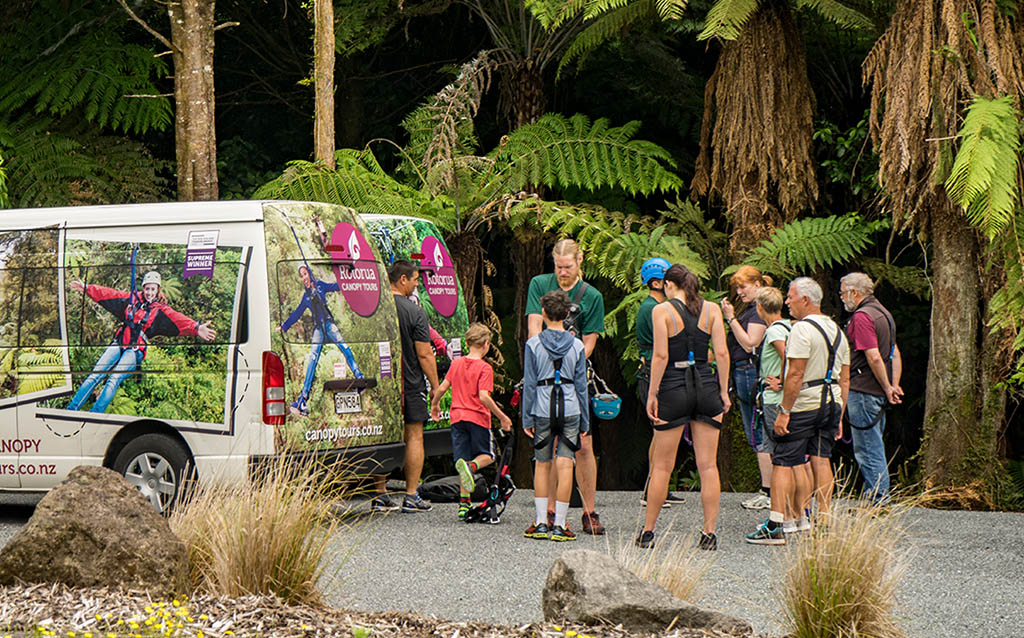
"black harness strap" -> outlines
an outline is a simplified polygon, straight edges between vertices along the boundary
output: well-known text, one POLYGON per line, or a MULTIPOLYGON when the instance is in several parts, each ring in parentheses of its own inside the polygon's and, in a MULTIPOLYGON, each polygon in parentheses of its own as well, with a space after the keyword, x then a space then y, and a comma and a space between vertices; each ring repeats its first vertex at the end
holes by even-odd
MULTIPOLYGON (((550 435, 543 439, 534 441, 533 447, 538 450, 545 447, 550 443, 552 435, 556 437, 574 452, 579 450, 580 444, 578 437, 575 441, 568 438, 564 433, 565 416, 564 411, 564 392, 563 388, 564 382, 561 375, 562 358, 553 359, 554 377, 537 381, 539 386, 551 386, 549 410, 550 435)), ((581 410, 586 408, 581 405, 581 410)))
MULTIPOLYGON (((678 299, 672 298, 668 300, 679 315, 683 325, 681 332, 686 336, 688 356, 685 365, 686 369, 685 376, 685 388, 694 392, 699 392, 700 388, 697 377, 697 364, 695 361, 694 344, 692 331, 686 321, 686 315, 689 314, 682 301, 678 299)), ((683 424, 689 417, 682 417, 667 423, 664 427, 669 429, 673 429, 683 424)), ((678 365, 681 362, 674 362, 678 365)), ((699 323, 699 315, 697 319, 699 323)))
POLYGON ((586 282, 581 280, 580 286, 571 300, 570 308, 565 328, 574 336, 582 338, 582 326, 578 324, 582 310, 580 304, 585 292, 589 286, 586 282))
MULTIPOLYGON (((757 370, 759 382, 755 391, 755 399, 752 403, 757 406, 763 417, 764 404, 763 397, 763 393, 766 388, 764 384, 761 380, 763 355, 761 351, 766 347, 775 347, 763 340, 757 354, 757 370)), ((777 321, 772 323, 769 328, 778 325, 785 329, 787 333, 791 332, 791 327, 783 321, 777 321)))

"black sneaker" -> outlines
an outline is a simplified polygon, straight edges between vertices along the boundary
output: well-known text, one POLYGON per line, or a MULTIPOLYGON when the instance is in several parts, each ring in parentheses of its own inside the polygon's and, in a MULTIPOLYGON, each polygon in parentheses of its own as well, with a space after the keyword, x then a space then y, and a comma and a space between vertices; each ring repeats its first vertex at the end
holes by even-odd
POLYGON ((701 532, 701 536, 698 545, 699 549, 704 550, 713 551, 717 550, 717 537, 715 533, 709 534, 701 532))
POLYGON ((635 544, 642 549, 648 549, 654 546, 654 534, 653 530, 648 530, 646 531, 642 531, 635 541, 635 544))
POLYGON ((533 539, 544 540, 548 540, 550 537, 550 531, 548 527, 545 523, 537 523, 535 522, 530 525, 524 533, 524 537, 533 539))
POLYGON ((424 500, 417 494, 410 495, 406 493, 400 510, 404 513, 413 513, 426 512, 431 510, 432 506, 429 502, 424 500))
POLYGON ((683 504, 687 501, 684 496, 669 491, 666 498, 666 503, 673 504, 683 504))
POLYGON ((550 540, 559 542, 572 541, 578 540, 577 539, 576 535, 566 527, 556 525, 550 532, 550 540))
POLYGON ((378 495, 371 500, 371 510, 375 512, 385 512, 396 511, 400 508, 392 501, 387 493, 383 493, 378 495))
MULTIPOLYGON (((640 502, 642 506, 647 506, 647 495, 646 491, 641 494, 640 502)), ((671 508, 671 503, 667 497, 663 503, 662 508, 671 508)), ((668 494, 671 496, 671 493, 668 494)))

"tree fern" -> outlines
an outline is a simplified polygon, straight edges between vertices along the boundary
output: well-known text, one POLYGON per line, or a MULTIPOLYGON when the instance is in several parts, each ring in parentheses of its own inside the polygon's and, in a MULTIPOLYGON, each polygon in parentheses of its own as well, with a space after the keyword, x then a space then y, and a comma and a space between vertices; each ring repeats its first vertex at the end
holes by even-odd
POLYGON ((529 185, 545 185, 558 188, 577 187, 592 190, 607 186, 621 189, 634 195, 678 190, 682 185, 680 178, 666 168, 676 166, 669 152, 654 143, 632 139, 639 127, 639 122, 632 122, 620 127, 610 127, 607 119, 598 119, 592 125, 586 116, 578 114, 569 118, 556 114, 548 114, 532 124, 521 127, 510 133, 492 155, 499 164, 505 164, 509 167, 504 173, 512 190, 519 190, 529 185))
POLYGON ((761 0, 717 0, 709 10, 705 19, 705 29, 699 34, 697 39, 702 41, 713 38, 717 38, 725 40, 735 40, 743 26, 759 7, 761 0))
POLYGON ((596 11, 588 11, 588 21, 580 32, 567 47, 559 62, 557 77, 561 77, 563 70, 567 67, 581 64, 586 57, 601 46, 619 36, 630 26, 644 19, 651 18, 656 14, 653 0, 636 0, 632 2, 609 2, 599 3, 607 5, 607 12, 600 14, 596 11))
POLYGON ((84 120, 106 129, 137 133, 166 129, 172 122, 170 101, 156 87, 156 81, 169 73, 165 58, 157 58, 151 49, 124 42, 120 30, 129 18, 116 7, 90 3, 67 3, 56 0, 41 1, 14 35, 0 43, 0 59, 5 60, 0 70, 0 112, 12 113, 22 110, 61 118, 75 110, 84 120), (138 98, 129 95, 152 96, 138 98))
POLYGON ((795 220, 776 230, 772 235, 753 250, 744 263, 753 265, 763 272, 779 275, 791 276, 847 262, 858 255, 870 243, 874 228, 853 215, 809 218, 795 220))
POLYGON ((18 394, 27 394, 52 388, 64 384, 63 348, 59 347, 47 347, 43 346, 29 349, 20 349, 17 354, 18 378, 18 394))
POLYGON ((964 209, 972 223, 992 239, 1006 228, 1012 217, 1019 200, 1017 174, 1021 144, 1021 128, 1013 97, 1009 96, 991 100, 977 96, 969 107, 960 132, 961 143, 945 187, 950 198, 964 209))
POLYGON ((807 8, 815 11, 828 20, 843 28, 849 28, 870 29, 873 25, 871 20, 862 13, 835 0, 796 0, 797 9, 807 8))

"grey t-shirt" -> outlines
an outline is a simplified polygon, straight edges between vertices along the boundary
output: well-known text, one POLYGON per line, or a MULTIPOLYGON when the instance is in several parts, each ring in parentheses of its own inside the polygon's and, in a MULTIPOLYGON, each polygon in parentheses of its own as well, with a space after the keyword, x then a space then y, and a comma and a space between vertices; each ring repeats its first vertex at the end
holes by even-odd
POLYGON ((406 396, 426 392, 426 381, 416 353, 415 341, 430 343, 429 326, 427 318, 422 308, 411 301, 405 296, 394 294, 395 303, 397 312, 402 352, 402 370, 403 392, 406 396))

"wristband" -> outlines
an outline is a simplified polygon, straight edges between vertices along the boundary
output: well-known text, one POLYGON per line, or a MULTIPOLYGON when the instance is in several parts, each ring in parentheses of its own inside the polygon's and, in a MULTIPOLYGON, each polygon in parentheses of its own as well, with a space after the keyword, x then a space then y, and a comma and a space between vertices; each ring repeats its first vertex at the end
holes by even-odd
POLYGON ((781 406, 781 404, 780 403, 779 411, 781 414, 790 415, 792 411, 791 409, 787 409, 781 406))

